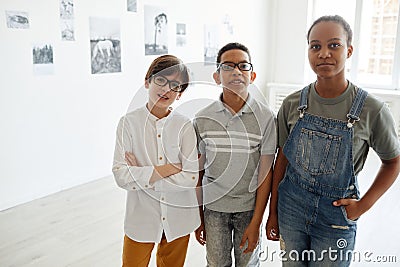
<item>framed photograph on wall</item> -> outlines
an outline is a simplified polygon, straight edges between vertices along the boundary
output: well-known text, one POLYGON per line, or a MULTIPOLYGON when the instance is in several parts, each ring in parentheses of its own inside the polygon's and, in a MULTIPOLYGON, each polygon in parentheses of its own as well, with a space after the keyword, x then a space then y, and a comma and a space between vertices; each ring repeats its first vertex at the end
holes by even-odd
POLYGON ((187 43, 186 36, 186 24, 181 23, 177 23, 176 26, 176 46, 178 47, 182 47, 186 46, 186 41, 187 43))
POLYGON ((74 29, 73 20, 71 19, 61 19, 60 22, 61 37, 63 41, 73 41, 75 40, 74 33, 74 29))
POLYGON ((90 17, 90 38, 91 60, 91 73, 93 74, 110 73, 121 72, 121 53, 120 30, 120 23, 119 19, 109 18, 102 18, 90 17))
POLYGON ((214 64, 215 64, 219 48, 219 44, 218 39, 219 29, 217 25, 204 25, 204 59, 205 65, 214 64))
POLYGON ((5 11, 6 17, 7 27, 9 28, 24 29, 28 29, 29 27, 29 16, 27 12, 19 11, 5 11))
POLYGON ((65 19, 73 19, 74 17, 74 5, 73 0, 60 0, 60 18, 65 19))
POLYGON ((43 43, 40 43, 32 45, 33 67, 33 71, 35 75, 50 75, 54 74, 54 66, 53 51, 53 47, 52 45, 48 43, 44 44, 43 43))
POLYGON ((160 55, 168 53, 168 17, 167 13, 164 8, 144 5, 144 19, 145 41, 145 55, 160 55))
POLYGON ((73 0, 59 0, 60 17, 60 21, 61 39, 64 41, 73 41, 75 40, 74 31, 74 5, 73 0))
POLYGON ((127 0, 127 11, 132 12, 137 12, 137 0, 127 0))

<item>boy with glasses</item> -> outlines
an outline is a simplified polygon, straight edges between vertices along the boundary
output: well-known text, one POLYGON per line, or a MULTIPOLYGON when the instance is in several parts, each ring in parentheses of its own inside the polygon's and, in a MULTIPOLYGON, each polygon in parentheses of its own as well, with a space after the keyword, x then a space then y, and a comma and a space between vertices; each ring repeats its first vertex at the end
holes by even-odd
POLYGON ((118 185, 127 191, 127 197, 125 221, 124 229, 125 233, 123 251, 123 267, 148 266, 154 245, 158 242, 157 257, 157 266, 183 266, 185 260, 190 233, 194 231, 200 224, 196 191, 196 187, 198 176, 198 164, 196 146, 196 135, 190 120, 184 116, 170 109, 171 104, 180 97, 184 90, 188 87, 189 77, 188 70, 181 60, 171 55, 165 55, 155 59, 149 68, 145 78, 145 87, 148 91, 149 95, 146 105, 129 113, 122 117, 118 125, 113 168, 113 174, 118 185))
POLYGON ((248 87, 256 77, 251 61, 249 50, 244 45, 237 43, 229 43, 220 49, 217 58, 217 69, 213 75, 216 84, 222 86, 223 90, 219 100, 211 104, 196 114, 194 123, 198 140, 198 148, 200 159, 199 193, 201 225, 196 231, 196 238, 201 245, 206 244, 207 256, 207 267, 232 266, 232 249, 234 249, 235 266, 259 266, 259 246, 260 228, 271 187, 271 167, 274 157, 276 142, 276 132, 273 112, 269 108, 252 97, 248 91, 248 87))

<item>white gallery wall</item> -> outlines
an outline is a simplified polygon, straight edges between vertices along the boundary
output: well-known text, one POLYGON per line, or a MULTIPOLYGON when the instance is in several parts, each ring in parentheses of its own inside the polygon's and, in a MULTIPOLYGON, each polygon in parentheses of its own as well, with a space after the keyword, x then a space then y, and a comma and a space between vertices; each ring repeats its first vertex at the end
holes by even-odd
POLYGON ((142 0, 137 2, 137 12, 127 12, 126 0, 111 1, 101 0, 74 0, 74 19, 75 41, 61 41, 59 1, 51 0, 1 0, 0 5, 0 113, 1 120, 0 143, 0 210, 4 209, 84 183, 110 175, 114 148, 115 131, 118 120, 126 111, 136 91, 142 86, 145 73, 150 63, 156 56, 144 56, 144 5, 165 6, 168 14, 168 52, 178 56, 186 62, 198 62, 203 60, 204 38, 204 24, 220 25, 227 16, 233 25, 233 35, 219 42, 221 46, 230 41, 240 41, 250 48, 257 75, 256 85, 264 91, 268 82, 303 83, 305 34, 307 15, 307 0, 295 1, 286 0, 216 1, 142 0), (121 73, 91 74, 89 17, 112 18, 119 19, 121 46, 121 73), (36 43, 52 44, 55 72, 51 75, 35 75, 33 71, 32 46, 36 43), (8 28, 6 22, 6 11, 23 11, 29 14, 29 29, 8 28), (175 39, 175 23, 186 23, 187 43, 185 47, 177 47, 175 39))

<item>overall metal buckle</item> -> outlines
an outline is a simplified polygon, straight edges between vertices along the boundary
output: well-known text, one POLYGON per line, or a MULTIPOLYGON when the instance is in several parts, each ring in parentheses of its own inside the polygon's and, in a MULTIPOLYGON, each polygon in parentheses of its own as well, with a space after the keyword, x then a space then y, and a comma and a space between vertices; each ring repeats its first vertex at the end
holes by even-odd
POLYGON ((348 128, 352 128, 355 122, 357 122, 361 119, 359 117, 349 114, 347 114, 346 117, 348 118, 347 125, 348 128))

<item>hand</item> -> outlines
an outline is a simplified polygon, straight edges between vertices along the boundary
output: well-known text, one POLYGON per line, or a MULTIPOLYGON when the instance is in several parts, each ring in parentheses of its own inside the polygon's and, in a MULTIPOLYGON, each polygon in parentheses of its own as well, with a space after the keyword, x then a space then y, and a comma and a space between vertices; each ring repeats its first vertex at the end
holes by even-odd
POLYGON ((128 165, 131 166, 138 166, 138 164, 136 158, 134 154, 130 152, 125 152, 125 159, 128 165))
POLYGON ((242 252, 245 253, 252 253, 257 246, 259 237, 259 226, 253 223, 250 223, 246 229, 244 233, 240 244, 240 248, 242 249, 247 241, 247 248, 242 252))
POLYGON ((359 218, 362 214, 362 212, 360 212, 360 206, 359 208, 360 203, 359 200, 355 199, 340 199, 338 200, 333 202, 333 205, 338 207, 343 206, 344 206, 347 214, 347 218, 351 220, 355 220, 359 218))
POLYGON ((197 240, 200 244, 200 245, 204 246, 202 245, 206 244, 206 233, 204 225, 204 223, 202 223, 195 231, 195 235, 197 240))
POLYGON ((279 241, 280 236, 279 235, 279 231, 277 214, 271 214, 270 212, 266 225, 266 235, 268 240, 277 241, 279 241))

